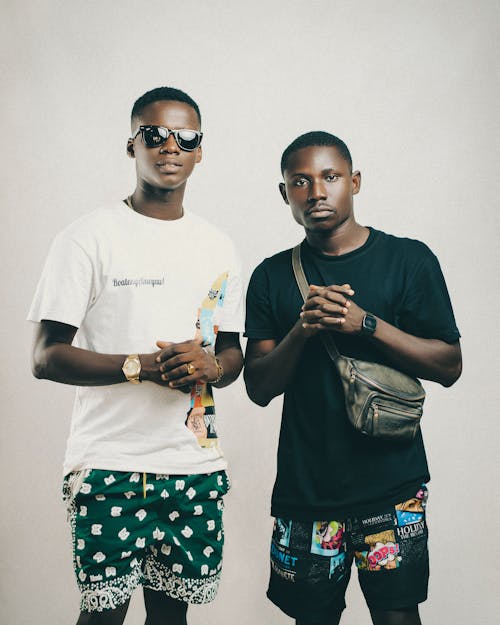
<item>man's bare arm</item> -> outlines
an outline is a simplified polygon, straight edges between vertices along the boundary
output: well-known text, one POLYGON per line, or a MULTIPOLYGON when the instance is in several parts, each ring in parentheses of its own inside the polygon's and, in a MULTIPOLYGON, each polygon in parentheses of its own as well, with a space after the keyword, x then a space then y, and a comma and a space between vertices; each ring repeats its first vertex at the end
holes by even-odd
MULTIPOLYGON (((50 380, 64 384, 72 384, 80 386, 104 386, 128 381, 121 370, 127 354, 103 354, 72 346, 77 329, 73 326, 55 321, 44 320, 36 327, 32 361, 33 375, 38 378, 50 380)), ((141 365, 140 379, 186 391, 197 379, 216 379, 218 370, 214 358, 202 349, 199 341, 187 341, 183 343, 163 343, 166 347, 147 354, 139 354, 141 365), (191 361, 191 355, 198 365, 195 372, 192 376, 186 376, 186 365, 182 366, 183 381, 174 385, 161 369, 165 353, 177 349, 181 345, 188 345, 190 350, 186 363, 191 361)), ((217 340, 216 351, 224 370, 224 377, 217 386, 225 386, 231 383, 240 373, 243 361, 237 333, 221 333, 217 340)))
POLYGON ((275 397, 283 393, 292 379, 301 356, 303 348, 310 334, 304 327, 300 319, 280 343, 272 339, 265 340, 249 339, 246 348, 244 376, 247 392, 250 399, 259 405, 265 406, 275 397))
MULTIPOLYGON (((378 318, 377 327, 370 339, 394 367, 416 377, 437 382, 446 387, 450 386, 461 376, 462 364, 460 342, 448 343, 442 340, 416 337, 378 318)), ((347 300, 342 311, 338 311, 339 287, 318 287, 312 286, 302 314, 302 320, 310 331, 322 331, 333 330, 338 333, 355 335, 360 333, 363 318, 366 312, 351 300, 347 300)))

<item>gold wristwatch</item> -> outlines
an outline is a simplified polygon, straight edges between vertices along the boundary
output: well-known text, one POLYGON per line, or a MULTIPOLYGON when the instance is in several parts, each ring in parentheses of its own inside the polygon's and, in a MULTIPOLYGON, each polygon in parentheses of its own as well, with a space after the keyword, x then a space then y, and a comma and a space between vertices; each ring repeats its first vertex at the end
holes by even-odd
POLYGON ((123 372, 128 381, 134 384, 137 384, 141 382, 139 378, 141 370, 141 363, 138 354, 135 354, 127 356, 122 367, 123 372))

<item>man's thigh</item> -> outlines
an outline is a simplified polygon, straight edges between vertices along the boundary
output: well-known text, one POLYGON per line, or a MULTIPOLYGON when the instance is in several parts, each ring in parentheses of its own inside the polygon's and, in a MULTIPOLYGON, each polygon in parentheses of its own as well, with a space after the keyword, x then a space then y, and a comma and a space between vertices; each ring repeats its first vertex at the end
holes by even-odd
POLYGON ((336 625, 345 606, 345 592, 349 581, 352 558, 352 554, 347 552, 344 536, 344 523, 336 521, 303 522, 276 518, 271 543, 271 572, 267 597, 286 614, 302 625, 317 624, 336 625))
POLYGON ((81 613, 111 611, 127 604, 134 590, 142 582, 145 547, 155 527, 155 514, 151 497, 144 499, 141 474, 135 473, 89 469, 84 471, 71 474, 65 479, 63 490, 68 509, 68 516, 72 532, 74 569, 81 596, 81 613))
POLYGON ((162 500, 157 516, 153 533, 155 541, 147 551, 143 568, 144 578, 144 587, 160 593, 164 593, 173 599, 190 603, 202 604, 212 601, 216 595, 221 575, 224 535, 222 518, 223 514, 223 497, 229 489, 229 481, 224 470, 210 474, 173 476, 165 483, 152 481, 162 500))
POLYGON ((64 489, 72 531, 74 568, 82 597, 81 608, 83 614, 95 612, 112 611, 127 603, 136 587, 140 584, 187 603, 204 603, 213 599, 217 590, 222 562, 223 528, 222 524, 223 496, 230 486, 224 471, 206 475, 172 476, 147 473, 144 483, 140 473, 94 470, 69 475, 65 480, 64 489))
POLYGON ((427 598, 429 570, 428 545, 428 531, 425 512, 427 496, 427 488, 423 485, 412 499, 390 507, 347 520, 347 524, 349 548, 353 550, 360 584, 368 606, 373 612, 396 611, 412 609, 427 598))

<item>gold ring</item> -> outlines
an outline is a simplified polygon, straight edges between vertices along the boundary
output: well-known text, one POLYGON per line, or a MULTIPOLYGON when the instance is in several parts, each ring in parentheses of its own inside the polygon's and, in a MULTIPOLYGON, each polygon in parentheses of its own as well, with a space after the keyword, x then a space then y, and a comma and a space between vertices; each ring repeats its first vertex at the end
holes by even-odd
POLYGON ((196 368, 193 363, 189 362, 191 363, 187 363, 187 371, 188 375, 193 375, 196 370, 196 368))

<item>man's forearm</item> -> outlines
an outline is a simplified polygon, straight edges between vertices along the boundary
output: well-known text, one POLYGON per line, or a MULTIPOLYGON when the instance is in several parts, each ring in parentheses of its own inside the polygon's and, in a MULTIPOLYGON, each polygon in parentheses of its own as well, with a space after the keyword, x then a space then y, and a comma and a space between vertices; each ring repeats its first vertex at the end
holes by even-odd
POLYGON ((259 405, 266 406, 273 398, 282 394, 292 379, 304 347, 309 335, 302 325, 302 321, 298 320, 296 324, 278 345, 271 351, 264 355, 253 355, 247 350, 244 375, 247 391, 250 399, 259 405))
POLYGON ((438 382, 444 386, 450 386, 457 380, 461 373, 461 355, 459 343, 449 344, 441 340, 420 338, 406 333, 378 318, 376 330, 371 339, 380 351, 384 354, 394 367, 416 377, 438 382))
POLYGON ((85 386, 98 386, 115 384, 127 381, 121 368, 127 355, 105 354, 97 353, 87 350, 81 349, 65 343, 55 343, 47 346, 40 346, 35 350, 33 366, 33 373, 37 378, 50 380, 66 384, 85 386))

